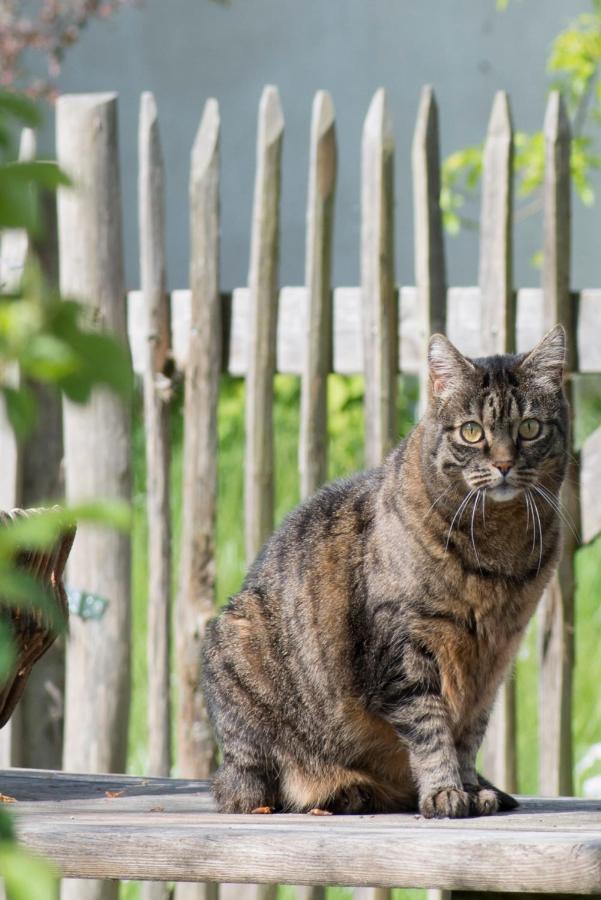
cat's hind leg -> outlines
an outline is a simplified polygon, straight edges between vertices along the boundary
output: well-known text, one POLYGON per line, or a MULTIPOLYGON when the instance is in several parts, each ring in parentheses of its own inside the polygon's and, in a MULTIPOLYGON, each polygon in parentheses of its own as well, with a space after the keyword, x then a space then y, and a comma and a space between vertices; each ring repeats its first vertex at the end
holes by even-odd
POLYGON ((269 772, 266 766, 250 760, 243 761, 238 753, 235 758, 226 754, 213 780, 213 791, 219 810, 225 813, 246 813, 275 811, 279 806, 277 781, 273 772, 269 772))

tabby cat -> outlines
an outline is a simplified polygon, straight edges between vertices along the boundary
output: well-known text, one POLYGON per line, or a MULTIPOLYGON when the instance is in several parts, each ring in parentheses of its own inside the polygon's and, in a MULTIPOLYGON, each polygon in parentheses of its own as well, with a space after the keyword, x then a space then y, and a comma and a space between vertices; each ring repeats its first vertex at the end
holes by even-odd
POLYGON ((343 813, 418 810, 426 817, 485 815, 517 804, 478 775, 474 765, 496 693, 558 559, 560 547, 559 493, 566 466, 568 408, 562 385, 566 335, 558 325, 528 354, 467 359, 442 335, 433 335, 429 345, 430 394, 426 415, 378 468, 329 484, 293 511, 265 544, 238 593, 209 625, 204 651, 204 681, 209 714, 224 755, 213 785, 218 806, 223 812, 300 811, 343 813))

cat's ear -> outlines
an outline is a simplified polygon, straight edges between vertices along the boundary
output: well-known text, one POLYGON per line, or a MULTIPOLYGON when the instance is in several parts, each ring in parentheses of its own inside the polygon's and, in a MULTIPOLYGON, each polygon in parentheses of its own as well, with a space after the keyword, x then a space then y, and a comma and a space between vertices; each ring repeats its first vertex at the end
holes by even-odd
POLYGON ((431 389, 434 396, 440 396, 451 391, 458 386, 464 379, 475 371, 474 365, 442 334, 434 334, 430 339, 428 350, 428 359, 431 389))
POLYGON ((524 358, 520 364, 520 369, 543 390, 556 390, 561 387, 566 361, 566 333, 563 325, 557 325, 548 331, 535 347, 524 358))

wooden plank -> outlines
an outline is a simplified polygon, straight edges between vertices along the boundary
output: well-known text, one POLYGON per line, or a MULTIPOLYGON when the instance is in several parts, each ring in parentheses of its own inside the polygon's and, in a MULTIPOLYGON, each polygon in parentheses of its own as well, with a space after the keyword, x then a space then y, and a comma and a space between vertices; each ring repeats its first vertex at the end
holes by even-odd
POLYGON ((482 307, 481 352, 485 355, 515 352, 515 326, 516 310, 512 276, 513 264, 512 241, 513 175, 513 130, 508 96, 505 91, 499 91, 495 96, 485 143, 482 182, 482 203, 480 223, 480 249, 479 280, 482 307))
POLYGON ((601 493, 601 426, 586 439, 581 450, 581 485, 580 496, 582 531, 582 537, 583 543, 592 542, 601 532, 601 505, 598 500, 601 493))
POLYGON ((256 178, 252 219, 251 252, 249 276, 248 351, 245 422, 246 436, 245 471, 245 541, 247 562, 251 563, 273 527, 274 482, 272 409, 273 395, 273 380, 276 364, 276 336, 278 305, 279 233, 281 167, 284 121, 278 91, 274 86, 264 88, 260 103, 258 121, 256 178))
POLYGON ((139 195, 140 273, 146 311, 146 361, 144 377, 144 407, 146 442, 146 482, 148 529, 148 745, 150 774, 166 776, 170 774, 170 735, 169 664, 170 632, 171 554, 169 486, 170 450, 169 445, 169 402, 171 385, 167 374, 170 346, 170 321, 169 300, 166 290, 164 219, 164 172, 156 104, 152 93, 146 92, 141 97, 139 127, 139 195))
POLYGON ((398 315, 394 268, 394 144, 391 121, 384 89, 379 89, 373 97, 364 124, 362 140, 361 243, 361 308, 364 354, 365 389, 365 454, 367 467, 378 465, 397 439, 396 404, 398 381, 398 315))
MULTIPOLYGON (((357 374, 363 372, 363 351, 360 318, 360 287, 336 287, 334 291, 334 312, 333 371, 342 374, 357 374)), ((300 287, 282 287, 280 292, 276 350, 277 372, 302 375, 306 308, 306 288, 300 287)), ((480 292, 478 286, 466 287, 451 287, 447 289, 447 334, 469 356, 481 355, 479 344, 480 318, 480 292)), ((587 289, 574 298, 575 304, 579 298, 578 339, 579 371, 589 373, 601 372, 601 343, 597 340, 601 325, 601 290, 587 289)), ((403 285, 400 289, 399 350, 403 374, 420 375, 421 346, 416 287, 403 285)), ((233 293, 231 324, 227 331, 224 352, 226 368, 231 374, 243 376, 247 370, 248 330, 248 288, 236 288, 233 293)), ((542 290, 538 288, 524 288, 517 291, 517 352, 528 351, 544 333, 542 314, 542 290)), ((171 295, 174 362, 179 372, 185 369, 188 351, 190 294, 188 290, 174 290, 171 295)), ((140 291, 130 291, 128 300, 128 324, 135 372, 143 373, 144 347, 143 310, 140 291)), ((231 294, 222 294, 222 302, 229 304, 231 294)))
MULTIPOLYGON (((69 581, 75 587, 106 599, 109 603, 97 619, 72 616, 67 651, 67 677, 64 752, 64 765, 75 770, 119 770, 125 767, 130 688, 130 537, 105 528, 81 527, 69 562, 69 581)), ((76 187, 58 192, 60 286, 63 296, 76 297, 88 305, 93 320, 125 341, 126 331, 117 130, 117 102, 114 94, 64 95, 57 102, 57 155, 60 165, 69 173, 76 187)), ((105 390, 96 390, 85 407, 64 403, 65 480, 68 503, 98 498, 129 500, 131 495, 131 457, 130 414, 120 399, 105 390)), ((108 900, 117 896, 118 885, 89 882, 84 885, 70 883, 63 885, 62 900, 108 900)))
POLYGON ((190 182, 191 226, 191 252, 190 275, 192 294, 190 333, 190 357, 186 372, 184 422, 183 500, 180 586, 177 604, 176 633, 178 696, 177 722, 178 768, 183 775, 204 778, 213 770, 215 747, 200 686, 202 644, 206 623, 215 614, 215 528, 217 485, 217 410, 221 356, 221 308, 219 292, 219 222, 220 116, 217 101, 207 100, 192 152, 190 182))
MULTIPOLYGON (((495 95, 484 150, 480 231, 479 281, 481 301, 479 352, 486 355, 515 352, 516 302, 512 279, 513 135, 513 131, 508 96, 503 90, 495 95)), ((513 793, 517 788, 516 741, 516 685, 511 673, 500 688, 492 714, 483 748, 483 767, 485 775, 502 789, 513 793)))
MULTIPOLYGON (((571 742, 574 609, 574 555, 577 548, 577 540, 570 530, 564 528, 563 552, 559 567, 544 595, 540 610, 539 629, 540 674, 539 681, 539 784, 542 794, 572 793, 572 746, 571 742)), ((570 291, 570 252, 571 230, 570 191, 570 128, 567 113, 559 93, 555 91, 549 96, 544 125, 545 155, 544 203, 543 321, 546 330, 559 322, 565 326, 567 337, 568 373, 578 366, 577 354, 574 303, 570 291)), ((572 454, 561 498, 567 514, 578 528, 579 520, 578 464, 572 454)), ((568 396, 572 400, 572 380, 569 375, 566 384, 568 396)))
POLYGON ((601 891, 601 802, 592 800, 521 798, 521 808, 509 814, 476 819, 428 821, 414 815, 310 817, 305 815, 231 816, 216 813, 206 782, 134 778, 130 776, 72 776, 64 773, 12 771, 0 773, 1 792, 17 798, 12 807, 23 844, 55 860, 66 875, 185 881, 212 879, 234 882, 333 884, 415 887, 432 886, 443 889, 597 893, 601 891))
POLYGON ((336 179, 337 153, 334 104, 328 92, 320 91, 315 96, 312 113, 305 277, 307 295, 305 301, 308 306, 301 398, 299 460, 301 498, 312 495, 327 478, 327 377, 331 368, 332 354, 332 309, 331 270, 334 200, 336 179))
POLYGON ((440 158, 438 116, 438 107, 432 87, 426 85, 422 90, 412 148, 413 187, 414 199, 414 239, 415 271, 420 329, 420 410, 424 411, 427 403, 429 384, 427 349, 430 336, 435 332, 446 333, 446 303, 447 297, 445 253, 440 202, 440 158))
MULTIPOLYGON (((140 249, 140 280, 146 313, 146 361, 144 375, 144 410, 148 539, 147 672, 148 769, 151 775, 169 776, 171 764, 170 644, 171 640, 171 540, 169 479, 170 465, 169 420, 171 383, 167 373, 170 347, 170 313, 166 282, 164 198, 164 171, 156 104, 152 93, 146 92, 141 95, 139 122, 139 177, 138 190, 140 249)), ((169 900, 169 890, 163 883, 145 882, 141 890, 142 900, 169 900)))

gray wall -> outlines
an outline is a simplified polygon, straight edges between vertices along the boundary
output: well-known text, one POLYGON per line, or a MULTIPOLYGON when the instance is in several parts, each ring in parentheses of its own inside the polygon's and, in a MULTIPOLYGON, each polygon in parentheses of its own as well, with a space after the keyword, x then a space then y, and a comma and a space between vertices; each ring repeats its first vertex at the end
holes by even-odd
MULTIPOLYGON (((222 207, 222 281, 225 289, 245 283, 247 277, 257 106, 263 84, 274 83, 280 88, 286 121, 283 195, 282 282, 302 284, 309 121, 313 93, 321 87, 332 91, 338 115, 340 165, 335 246, 335 284, 358 283, 359 153, 362 121, 374 90, 382 84, 388 88, 397 142, 397 273, 403 283, 413 282, 410 146, 420 88, 425 83, 433 83, 440 105, 443 154, 482 139, 495 89, 509 90, 517 129, 541 127, 546 93, 545 61, 552 36, 588 4, 581 0, 513 0, 505 13, 497 13, 494 0, 232 0, 228 4, 201 0, 147 0, 141 8, 125 10, 112 20, 92 25, 79 45, 69 52, 59 83, 62 92, 116 90, 120 96, 120 123, 128 284, 138 285, 136 217, 136 141, 139 94, 146 89, 154 90, 159 108, 168 178, 168 279, 174 288, 188 285, 187 185, 189 153, 205 99, 214 95, 221 103, 223 168, 222 207)), ((601 205, 592 211, 575 202, 574 286, 600 285, 601 205)), ((474 232, 447 241, 451 284, 474 283, 477 277, 477 241, 474 232)), ((541 245, 539 218, 518 226, 516 245, 516 282, 521 285, 537 285, 539 276, 528 260, 541 245)))

